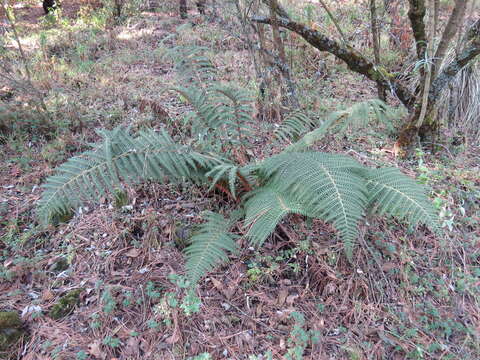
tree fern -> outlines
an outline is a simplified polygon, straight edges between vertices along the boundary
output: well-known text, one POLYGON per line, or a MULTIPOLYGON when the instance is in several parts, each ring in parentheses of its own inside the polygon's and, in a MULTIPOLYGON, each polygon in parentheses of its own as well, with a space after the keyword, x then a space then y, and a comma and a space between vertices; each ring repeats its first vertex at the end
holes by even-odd
POLYGON ((334 225, 344 245, 347 256, 351 261, 358 234, 358 226, 369 210, 403 219, 414 225, 422 223, 438 231, 437 216, 422 187, 396 169, 369 169, 347 156, 308 151, 309 147, 338 125, 364 126, 373 115, 378 121, 389 122, 391 113, 384 103, 373 100, 333 113, 319 126, 313 121, 300 112, 292 113, 276 131, 276 139, 287 142, 299 140, 289 146, 281 153, 259 162, 248 162, 247 149, 256 133, 252 104, 249 94, 243 89, 214 82, 214 68, 205 53, 205 48, 173 48, 169 54, 177 62, 177 70, 184 79, 183 87, 174 88, 192 105, 192 111, 187 114, 180 142, 175 142, 165 130, 158 132, 146 130, 133 137, 126 129, 117 128, 112 131, 102 131, 103 142, 91 150, 71 159, 59 167, 55 175, 47 179, 38 212, 43 222, 48 222, 53 216, 67 213, 87 200, 93 200, 115 191, 123 182, 134 183, 144 179, 154 179, 160 181, 174 181, 185 179, 201 184, 228 189, 233 198, 242 200, 239 211, 232 214, 229 220, 218 214, 208 213, 198 231, 192 237, 186 251, 188 277, 193 284, 236 249, 235 240, 239 236, 230 232, 235 222, 245 216, 246 237, 256 246, 261 246, 283 218, 290 213, 321 219, 334 225))

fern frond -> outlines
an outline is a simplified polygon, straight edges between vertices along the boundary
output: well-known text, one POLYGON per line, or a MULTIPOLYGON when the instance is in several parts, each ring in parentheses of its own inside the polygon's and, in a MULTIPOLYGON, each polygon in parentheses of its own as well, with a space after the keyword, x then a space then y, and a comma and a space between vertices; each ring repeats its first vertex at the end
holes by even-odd
POLYGON ((297 201, 286 193, 278 191, 274 186, 265 186, 251 193, 245 203, 245 209, 246 213, 245 224, 249 228, 247 236, 254 245, 261 246, 270 234, 274 231, 277 224, 281 221, 283 217, 291 213, 309 215, 305 210, 301 203, 297 201))
POLYGON ((296 202, 301 204, 303 213, 311 217, 319 218, 334 225, 344 242, 347 257, 352 258, 353 245, 358 233, 357 226, 365 211, 367 203, 367 189, 362 175, 363 166, 351 158, 339 155, 314 152, 280 154, 267 159, 261 166, 261 175, 267 179, 266 185, 282 195, 289 194, 296 202))
POLYGON ((198 85, 203 85, 215 81, 216 75, 216 68, 206 54, 210 51, 208 48, 199 46, 178 46, 168 50, 165 55, 173 60, 177 74, 184 80, 194 83, 198 85))
POLYGON ((235 252, 237 248, 235 240, 238 236, 229 232, 232 222, 226 219, 219 214, 213 213, 208 213, 205 217, 206 222, 200 226, 198 232, 191 237, 190 244, 185 250, 187 260, 186 262, 187 276, 193 287, 199 280, 199 279, 221 262, 226 262, 228 258, 227 252, 235 252))
POLYGON ((326 119, 318 128, 311 131, 306 134, 299 140, 295 143, 287 147, 283 152, 297 152, 306 150, 318 141, 322 140, 327 133, 338 124, 340 127, 336 130, 339 132, 344 131, 347 126, 351 125, 356 128, 367 126, 372 117, 389 128, 392 127, 392 120, 396 114, 395 111, 382 101, 378 99, 372 99, 354 105, 347 109, 337 111, 330 113, 326 119))
POLYGON ((88 151, 67 161, 56 170, 56 174, 48 178, 43 186, 44 191, 40 200, 38 214, 43 223, 48 223, 53 215, 65 213, 87 201, 94 201, 108 193, 113 193, 114 189, 121 186, 121 181, 135 183, 142 179, 155 179, 161 181, 167 178, 171 181, 184 178, 197 181, 201 178, 204 173, 222 161, 214 156, 197 153, 187 146, 176 144, 166 132, 144 131, 134 138, 124 129, 118 128, 109 132, 103 131, 104 142, 93 151, 88 151))
POLYGON ((380 99, 370 99, 365 101, 357 103, 346 109, 334 112, 329 115, 329 117, 335 119, 334 121, 338 122, 340 126, 339 131, 343 131, 347 126, 351 126, 354 128, 366 127, 372 119, 378 123, 382 123, 388 127, 391 127, 391 122, 395 115, 395 111, 380 99))
POLYGON ((237 166, 230 164, 220 164, 211 169, 205 176, 212 178, 211 183, 209 190, 213 189, 213 188, 221 179, 225 179, 225 176, 228 180, 229 188, 230 192, 235 199, 236 195, 236 183, 238 168, 237 166))
POLYGON ((368 190, 369 206, 374 208, 380 215, 387 214, 405 220, 413 226, 419 223, 426 224, 433 232, 439 232, 438 216, 434 208, 425 194, 424 188, 409 177, 403 174, 396 168, 384 168, 382 169, 369 169, 366 173, 367 180, 366 185, 368 190))
POLYGON ((202 139, 208 136, 209 132, 217 128, 220 124, 219 119, 220 115, 218 111, 218 106, 211 100, 207 90, 195 87, 191 87, 187 88, 183 87, 172 88, 172 90, 177 92, 184 97, 193 108, 195 110, 186 115, 186 123, 191 124, 191 133, 198 139, 202 139))
POLYGON ((310 117, 306 116, 303 112, 296 111, 289 114, 282 123, 275 131, 275 136, 278 140, 285 141, 297 141, 300 136, 313 128, 318 125, 316 121, 313 121, 310 117))
POLYGON ((245 145, 250 137, 253 133, 253 121, 252 114, 253 110, 251 104, 252 100, 248 93, 245 90, 234 87, 220 86, 216 86, 213 90, 222 95, 230 101, 230 103, 220 105, 219 110, 221 122, 227 128, 227 135, 232 144, 236 144, 245 145))

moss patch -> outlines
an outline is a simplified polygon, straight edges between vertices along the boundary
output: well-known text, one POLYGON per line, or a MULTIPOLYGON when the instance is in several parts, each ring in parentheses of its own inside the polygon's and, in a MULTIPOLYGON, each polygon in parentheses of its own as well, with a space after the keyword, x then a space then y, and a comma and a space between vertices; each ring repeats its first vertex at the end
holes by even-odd
POLYGON ((25 331, 22 327, 22 322, 19 316, 16 312, 8 311, 0 312, 0 352, 3 352, 11 350, 13 345, 15 345, 18 341, 25 333, 25 331))
POLYGON ((57 303, 53 305, 52 309, 50 310, 49 315, 52 319, 59 319, 68 315, 73 311, 76 305, 78 305, 80 295, 83 289, 76 289, 69 292, 65 295, 61 297, 57 303))

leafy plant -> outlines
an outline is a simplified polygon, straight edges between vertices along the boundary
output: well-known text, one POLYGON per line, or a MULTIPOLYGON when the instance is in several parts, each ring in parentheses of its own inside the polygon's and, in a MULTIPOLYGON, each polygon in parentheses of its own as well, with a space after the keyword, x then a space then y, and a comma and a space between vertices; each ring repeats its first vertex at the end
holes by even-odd
POLYGON ((305 323, 305 317, 302 313, 298 312, 292 312, 291 317, 294 321, 294 325, 287 342, 289 346, 288 352, 285 356, 287 360, 303 360, 303 354, 309 342, 318 343, 320 340, 318 332, 310 330, 308 331, 304 329, 305 323))
POLYGON ((319 125, 298 113, 291 115, 274 137, 282 139, 299 138, 281 153, 267 158, 263 161, 251 160, 250 150, 256 132, 249 97, 245 91, 231 86, 212 84, 205 87, 174 88, 193 107, 173 138, 164 128, 159 131, 145 130, 134 136, 126 129, 120 127, 110 131, 100 131, 104 141, 89 151, 71 159, 57 169, 57 173, 46 181, 38 212, 41 220, 47 223, 59 215, 70 212, 87 200, 96 200, 107 193, 115 194, 124 182, 132 184, 146 179, 171 182, 189 180, 194 183, 217 189, 233 199, 240 199, 239 208, 228 219, 219 214, 206 213, 205 221, 193 235, 185 252, 187 259, 187 275, 190 285, 195 285, 203 275, 228 258, 228 253, 236 250, 235 239, 246 230, 246 236, 255 246, 261 246, 284 217, 290 214, 299 214, 309 218, 318 218, 334 225, 344 243, 347 257, 351 260, 358 235, 358 226, 368 212, 393 216, 407 221, 410 225, 425 224, 435 231, 439 229, 436 213, 420 185, 394 168, 371 169, 344 155, 323 153, 310 150, 311 146, 341 121, 347 122, 358 121, 358 117, 374 115, 381 120, 389 110, 382 102, 370 101, 332 115, 319 125), (245 226, 232 231, 243 217, 245 226))

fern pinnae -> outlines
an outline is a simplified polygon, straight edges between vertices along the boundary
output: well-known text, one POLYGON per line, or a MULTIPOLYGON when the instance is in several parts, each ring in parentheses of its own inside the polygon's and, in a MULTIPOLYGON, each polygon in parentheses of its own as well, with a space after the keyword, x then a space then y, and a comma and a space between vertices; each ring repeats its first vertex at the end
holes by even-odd
POLYGON ((166 175, 171 180, 183 178, 195 180, 204 172, 217 164, 221 164, 222 160, 211 155, 205 155, 198 153, 183 145, 176 144, 164 130, 157 134, 150 130, 143 132, 136 138, 131 137, 125 129, 116 129, 110 132, 104 132, 104 144, 71 159, 57 169, 56 175, 49 178, 43 187, 45 190, 40 201, 39 214, 45 224, 55 212, 64 212, 81 204, 83 200, 95 200, 106 193, 113 193, 114 188, 121 186, 121 180, 134 183, 143 178, 152 177, 162 181, 166 175))
POLYGON ((209 212, 204 217, 206 222, 200 226, 198 232, 191 237, 190 244, 184 251, 187 258, 186 266, 187 272, 187 276, 192 286, 196 284, 202 276, 213 269, 217 265, 228 260, 227 252, 235 252, 237 248, 235 240, 238 236, 229 231, 232 223, 219 214, 209 212))
POLYGON ((318 124, 300 111, 294 111, 287 115, 285 119, 275 131, 274 134, 277 139, 283 141, 297 141, 301 135, 315 127, 318 124))
POLYGON ((367 180, 366 185, 369 191, 369 206, 377 210, 379 214, 387 214, 401 219, 405 219, 413 225, 420 223, 427 225, 433 232, 440 232, 438 217, 434 208, 428 199, 422 187, 412 179, 402 173, 396 168, 383 168, 381 169, 370 169, 366 173, 367 180))
POLYGON ((367 191, 364 180, 360 174, 363 166, 351 158, 333 154, 324 154, 316 152, 306 152, 304 153, 296 153, 280 154, 266 160, 263 164, 261 175, 267 178, 267 185, 283 195, 288 194, 299 203, 302 204, 302 211, 310 217, 319 218, 332 223, 340 234, 344 242, 347 255, 351 260, 353 246, 358 232, 357 226, 364 214, 367 203, 367 191))
POLYGON ((275 229, 279 222, 289 213, 294 213, 308 215, 303 206, 292 197, 285 193, 279 191, 273 186, 265 186, 250 193, 245 204, 246 216, 245 221, 245 225, 248 229, 247 236, 254 245, 261 246, 268 237, 275 229))

